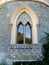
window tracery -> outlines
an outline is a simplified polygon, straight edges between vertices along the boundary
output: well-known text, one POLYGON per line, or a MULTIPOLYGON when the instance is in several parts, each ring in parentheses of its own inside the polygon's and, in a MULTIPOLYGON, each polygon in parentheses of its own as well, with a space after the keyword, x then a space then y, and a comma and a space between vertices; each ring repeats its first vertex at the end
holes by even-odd
MULTIPOLYGON (((22 6, 22 7, 18 8, 18 10, 17 10, 13 14, 10 20, 10 23, 13 24, 12 29, 11 29, 11 45, 16 44, 17 41, 17 32, 18 30, 17 30, 17 25, 19 30, 20 21, 21 21, 21 24, 23 29, 23 34, 25 35, 23 36, 23 43, 26 44, 26 39, 25 38, 26 37, 26 32, 27 32, 26 29, 29 28, 28 30, 29 30, 29 35, 31 39, 31 42, 30 43, 32 43, 32 44, 38 44, 38 36, 37 36, 37 25, 39 25, 38 19, 34 11, 29 7, 28 6, 22 6), (24 16, 21 15, 24 14, 24 13, 27 14, 24 16), (29 18, 28 17, 26 18, 26 15, 29 16, 29 18), (23 17, 21 18, 21 16, 23 17), (20 19, 18 19, 20 17, 20 19), (18 22, 17 20, 19 20, 18 22), (32 31, 30 32, 30 30, 32 31), (30 21, 28 22, 28 21, 30 21), (30 34, 30 33, 32 33, 30 34), (30 20, 29 20, 30 19, 30 20), (26 27, 26 28, 25 27, 26 27)), ((21 26, 20 27, 21 28, 21 26)))

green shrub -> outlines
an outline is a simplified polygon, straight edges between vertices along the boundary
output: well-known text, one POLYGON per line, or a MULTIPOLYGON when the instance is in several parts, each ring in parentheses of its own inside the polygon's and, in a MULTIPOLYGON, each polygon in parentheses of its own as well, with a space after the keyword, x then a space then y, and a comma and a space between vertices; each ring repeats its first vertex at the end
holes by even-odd
POLYGON ((13 65, 48 65, 43 61, 35 61, 33 62, 14 62, 13 65))
POLYGON ((49 65, 49 33, 45 32, 46 35, 45 40, 46 38, 46 43, 43 45, 44 51, 43 53, 44 59, 43 59, 46 64, 47 62, 47 65, 49 65))

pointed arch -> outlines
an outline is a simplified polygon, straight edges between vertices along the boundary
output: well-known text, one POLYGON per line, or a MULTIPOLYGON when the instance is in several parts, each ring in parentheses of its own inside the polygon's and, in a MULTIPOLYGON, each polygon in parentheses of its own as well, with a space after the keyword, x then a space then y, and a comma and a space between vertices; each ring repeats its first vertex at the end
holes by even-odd
POLYGON ((19 24, 23 25, 22 21, 21 23, 20 21, 18 25, 21 25, 19 24))
POLYGON ((25 26, 29 25, 31 29, 31 25, 30 22, 27 22, 25 26))
POLYGON ((17 22, 18 17, 24 12, 28 14, 31 19, 33 24, 38 25, 39 25, 38 17, 37 16, 35 12, 33 11, 35 10, 33 10, 29 7, 25 5, 23 6, 22 6, 15 10, 12 15, 10 20, 10 24, 14 25, 12 24, 15 22, 12 22, 16 20, 17 22))
MULTIPOLYGON (((15 10, 11 17, 10 22, 11 27, 12 25, 11 32, 11 44, 15 44, 16 42, 17 37, 16 39, 17 35, 17 31, 16 33, 17 29, 16 23, 18 18, 21 14, 25 12, 27 14, 29 14, 27 15, 31 18, 32 22, 32 36, 33 34, 32 39, 32 44, 38 44, 38 40, 37 31, 37 25, 39 25, 38 17, 37 16, 35 12, 29 7, 25 5, 26 6, 22 6, 15 10)), ((25 36, 25 35, 24 34, 24 36, 25 36)))

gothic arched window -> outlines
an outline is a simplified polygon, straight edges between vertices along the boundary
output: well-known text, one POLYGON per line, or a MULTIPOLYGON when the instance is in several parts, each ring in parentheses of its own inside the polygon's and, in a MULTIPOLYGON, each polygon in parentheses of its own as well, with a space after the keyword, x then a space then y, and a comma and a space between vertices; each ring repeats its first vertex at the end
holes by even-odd
POLYGON ((23 29, 23 24, 20 22, 17 27, 17 42, 15 43, 22 44, 23 44, 23 43, 24 39, 23 41, 24 36, 23 29))
POLYGON ((32 42, 32 33, 31 26, 29 22, 25 23, 27 24, 23 26, 22 22, 19 22, 18 26, 17 24, 17 42, 15 43, 22 44, 31 44, 32 42), (25 28, 25 29, 24 30, 24 28, 25 28))
POLYGON ((38 44, 38 36, 37 36, 37 25, 39 25, 38 17, 37 17, 36 13, 30 7, 27 6, 23 6, 17 9, 19 9, 14 12, 14 14, 11 16, 11 19, 10 19, 10 26, 11 26, 11 45, 19 43, 18 44, 23 44, 24 43, 24 44, 29 44, 32 43, 32 44, 38 44), (21 35, 22 37, 20 38, 21 40, 19 41, 19 38, 21 35), (29 42, 26 39, 29 38, 30 41, 29 42), (29 31, 29 33, 27 31, 29 31), (21 21, 21 23, 20 22, 21 21), (30 25, 30 24, 32 24, 30 25), (29 21, 29 22, 28 21, 29 21), (27 22, 28 22, 28 23, 27 22), (23 23, 23 24, 22 24, 23 23), (22 31, 21 30, 22 30, 22 31), (28 33, 28 34, 27 33, 28 33), (28 35, 28 36, 27 36, 28 35))
POLYGON ((32 33, 31 26, 29 22, 28 21, 26 25, 25 28, 26 26, 25 31, 26 31, 25 38, 25 43, 27 44, 31 44, 32 42, 32 33))

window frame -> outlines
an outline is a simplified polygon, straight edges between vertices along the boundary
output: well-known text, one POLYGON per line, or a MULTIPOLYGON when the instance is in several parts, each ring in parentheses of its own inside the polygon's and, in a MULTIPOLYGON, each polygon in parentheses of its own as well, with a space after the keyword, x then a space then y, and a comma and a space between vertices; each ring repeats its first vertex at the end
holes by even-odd
MULTIPOLYGON (((25 25, 25 38, 26 36, 26 27, 29 23, 30 32, 31 36, 30 34, 31 38, 31 43, 29 44, 32 44, 32 27, 30 23, 31 22, 27 22, 25 25), (30 29, 30 27, 31 27, 31 28, 30 29)), ((25 41, 26 42, 26 38, 25 41)), ((26 44, 27 43, 25 43, 25 44, 26 44)))
POLYGON ((21 14, 24 12, 27 14, 28 14, 28 17, 29 15, 31 19, 33 24, 32 25, 32 44, 38 44, 38 38, 37 31, 37 27, 39 27, 39 23, 38 18, 35 12, 29 7, 25 5, 26 6, 22 6, 17 9, 19 10, 16 9, 13 13, 10 20, 11 32, 11 40, 10 45, 12 45, 16 44, 16 35, 17 37, 16 33, 17 35, 16 28, 17 30, 16 22, 18 18, 20 15, 21 14))
POLYGON ((22 43, 18 43, 18 28, 19 24, 23 26, 23 41, 22 45, 24 42, 24 26, 22 22, 18 22, 20 23, 17 25, 17 39, 16 44, 20 44, 22 43))

